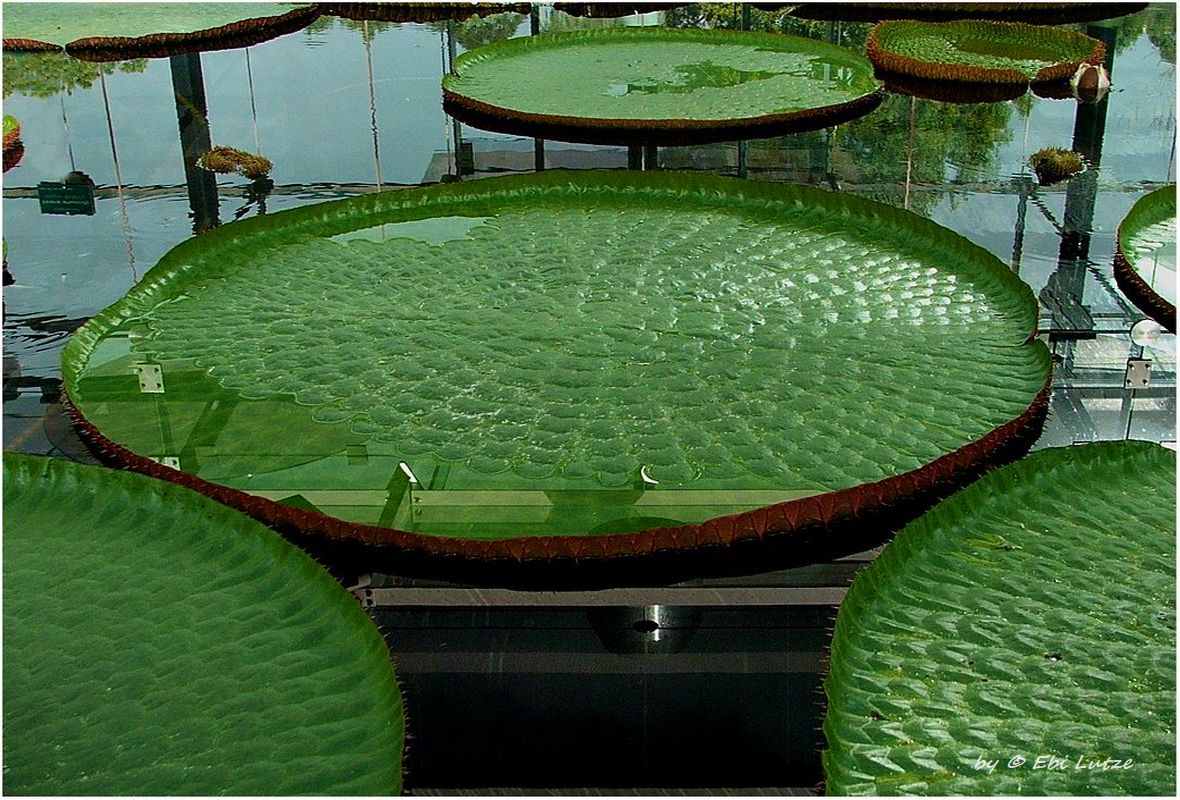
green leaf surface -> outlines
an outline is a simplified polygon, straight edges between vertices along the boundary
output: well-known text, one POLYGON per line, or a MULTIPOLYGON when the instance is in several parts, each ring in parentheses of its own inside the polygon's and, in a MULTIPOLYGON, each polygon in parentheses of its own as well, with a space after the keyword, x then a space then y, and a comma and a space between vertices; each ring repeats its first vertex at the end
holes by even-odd
MULTIPOLYGON (((433 490, 503 492, 502 505, 528 504, 513 492, 597 491, 607 496, 642 485, 642 467, 672 505, 677 491, 718 493, 665 516, 692 522, 767 504, 767 492, 826 492, 908 472, 980 438, 1025 412, 1043 386, 1050 368, 1044 347, 1026 342, 1037 313, 1030 289, 987 252, 925 219, 876 203, 814 190, 672 174, 549 174, 409 190, 325 204, 225 226, 176 248, 124 299, 86 325, 67 347, 63 365, 70 398, 107 437, 144 456, 179 456, 182 469, 255 492, 374 492, 337 497, 359 521, 375 522, 402 460, 433 490), (134 362, 161 364, 164 393, 141 393, 134 362), (369 518, 357 509, 376 502, 369 518)), ((493 525, 488 507, 445 515, 433 504, 398 522, 417 531, 483 537, 589 532, 612 518, 565 519, 538 506, 528 523, 493 525)))
POLYGON ((1119 228, 1120 248, 1125 258, 1139 275, 1155 293, 1174 306, 1176 301, 1176 185, 1169 185, 1156 190, 1139 199, 1125 217, 1119 228))
POLYGON ((3 115, 3 134, 6 136, 11 133, 19 130, 20 126, 19 121, 14 117, 10 115, 3 115))
POLYGON ((96 37, 137 37, 162 33, 190 33, 219 27, 243 20, 279 16, 294 9, 298 5, 273 3, 105 3, 7 3, 4 8, 3 34, 5 38, 21 38, 61 45, 83 38, 96 37))
POLYGON ((403 725, 400 695, 384 640, 357 602, 311 559, 261 524, 188 490, 134 474, 8 453, 4 454, 3 623, 3 751, 5 792, 26 795, 190 795, 389 794, 400 790, 403 725))
POLYGON ((995 472, 957 494, 903 530, 878 559, 855 580, 839 612, 831 652, 824 760, 828 794, 1033 795, 1172 795, 1175 791, 1176 454, 1149 442, 1118 442, 1045 450, 995 472), (1049 755, 1059 758, 1064 766, 1047 768, 1049 755), (1105 759, 1133 762, 1117 769, 1105 759))
POLYGON ((515 39, 470 51, 457 58, 453 73, 444 77, 443 86, 450 92, 497 108, 524 113, 601 120, 733 120, 803 111, 841 104, 869 95, 878 88, 869 63, 860 55, 832 45, 799 37, 743 32, 624 28, 579 31, 515 39))
MULTIPOLYGON (((904 20, 881 23, 877 28, 877 41, 884 51, 931 65, 992 70, 1015 70, 1032 82, 1040 71, 1058 64, 1079 61, 1090 56, 1094 43, 1090 38, 1077 32, 1050 27, 966 20, 943 23, 931 23, 904 20)), ((947 80, 956 77, 948 71, 947 80)))

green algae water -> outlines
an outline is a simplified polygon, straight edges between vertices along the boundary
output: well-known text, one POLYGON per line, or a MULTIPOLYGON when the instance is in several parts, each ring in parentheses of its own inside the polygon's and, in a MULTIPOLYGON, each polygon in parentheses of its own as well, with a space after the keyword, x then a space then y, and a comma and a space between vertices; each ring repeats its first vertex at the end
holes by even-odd
POLYGON ((406 191, 324 205, 220 229, 177 248, 132 293, 83 329, 66 358, 70 397, 105 436, 137 452, 218 482, 348 519, 426 533, 472 537, 619 532, 652 523, 691 522, 910 472, 1023 414, 1045 382, 1048 366, 1043 347, 1025 344, 1036 314, 1028 288, 982 251, 919 218, 864 201, 809 190, 743 186, 735 181, 677 176, 548 175, 484 181, 463 188, 406 191))

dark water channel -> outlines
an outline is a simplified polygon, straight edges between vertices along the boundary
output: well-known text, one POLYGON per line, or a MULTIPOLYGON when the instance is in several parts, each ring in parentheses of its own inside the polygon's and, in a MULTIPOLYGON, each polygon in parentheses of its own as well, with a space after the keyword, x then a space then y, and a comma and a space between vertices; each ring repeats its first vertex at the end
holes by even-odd
MULTIPOLYGON (((1129 331, 1144 316, 1119 293, 1110 270, 1117 224, 1140 196, 1176 179, 1175 6, 1160 5, 1109 23, 1079 26, 1109 43, 1113 91, 1096 106, 1032 96, 1001 103, 951 104, 891 95, 874 114, 836 128, 768 140, 642 151, 528 139, 479 131, 449 119, 441 109, 440 80, 453 53, 498 39, 581 26, 652 23, 740 27, 744 15, 730 3, 623 20, 581 21, 543 7, 536 18, 507 14, 455 23, 393 24, 322 18, 309 29, 245 49, 101 66, 71 61, 39 65, 4 55, 4 112, 20 119, 26 151, 21 164, 3 177, 3 230, 13 285, 4 287, 4 449, 92 461, 62 416, 59 354, 71 331, 124 294, 171 247, 205 230, 245 217, 386 188, 547 169, 678 169, 837 189, 910 208, 986 247, 1031 285, 1041 304, 1041 334, 1056 356, 1052 412, 1038 448, 1109 438, 1175 442, 1175 341, 1170 334, 1136 345, 1129 331), (274 163, 270 184, 198 170, 195 157, 212 143, 259 151, 274 163), (41 214, 36 185, 82 172, 96 183, 94 214, 41 214), (1094 168, 1061 186, 1039 188, 1026 157, 1048 145, 1085 153, 1094 168), (1151 360, 1150 384, 1133 390, 1124 385, 1129 359, 1151 360)), ((820 779, 822 653, 843 588, 867 555, 796 570, 728 580, 702 580, 664 591, 622 589, 596 596, 492 592, 376 575, 361 588, 397 655, 410 717, 406 788, 515 787, 814 787, 820 779)), ((868 25, 796 22, 788 30, 860 48, 868 25)), ((776 26, 777 14, 747 14, 751 27, 776 26)))

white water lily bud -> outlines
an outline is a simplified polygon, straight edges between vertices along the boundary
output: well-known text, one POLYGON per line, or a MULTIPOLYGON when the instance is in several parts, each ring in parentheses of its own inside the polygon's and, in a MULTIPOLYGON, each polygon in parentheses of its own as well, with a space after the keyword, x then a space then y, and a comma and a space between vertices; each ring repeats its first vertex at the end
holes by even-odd
POLYGON ((1095 103, 1101 100, 1109 90, 1111 83, 1107 72, 1103 65, 1081 64, 1071 79, 1070 84, 1074 97, 1082 103, 1095 103))

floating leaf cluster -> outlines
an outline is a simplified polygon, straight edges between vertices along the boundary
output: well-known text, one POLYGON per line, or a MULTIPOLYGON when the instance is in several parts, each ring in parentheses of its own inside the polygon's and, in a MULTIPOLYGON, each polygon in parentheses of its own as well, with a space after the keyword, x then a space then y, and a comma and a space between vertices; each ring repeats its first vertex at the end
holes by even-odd
POLYGON ((1044 148, 1032 154, 1029 159, 1029 163, 1037 175, 1041 185, 1049 185, 1066 180, 1084 169, 1086 164, 1080 155, 1072 151, 1059 148, 1044 148))
POLYGON ((1041 451, 970 486, 900 532, 881 556, 856 578, 839 611, 831 649, 824 763, 829 795, 1174 795, 1175 791, 1176 557, 1176 454, 1149 442, 1116 442, 1041 451), (1059 764, 1048 769, 1047 753, 1059 764))
POLYGON ((250 179, 255 180, 265 177, 269 174, 272 168, 272 162, 261 155, 251 153, 227 146, 217 146, 202 154, 198 161, 198 165, 205 169, 220 174, 238 173, 250 179))

